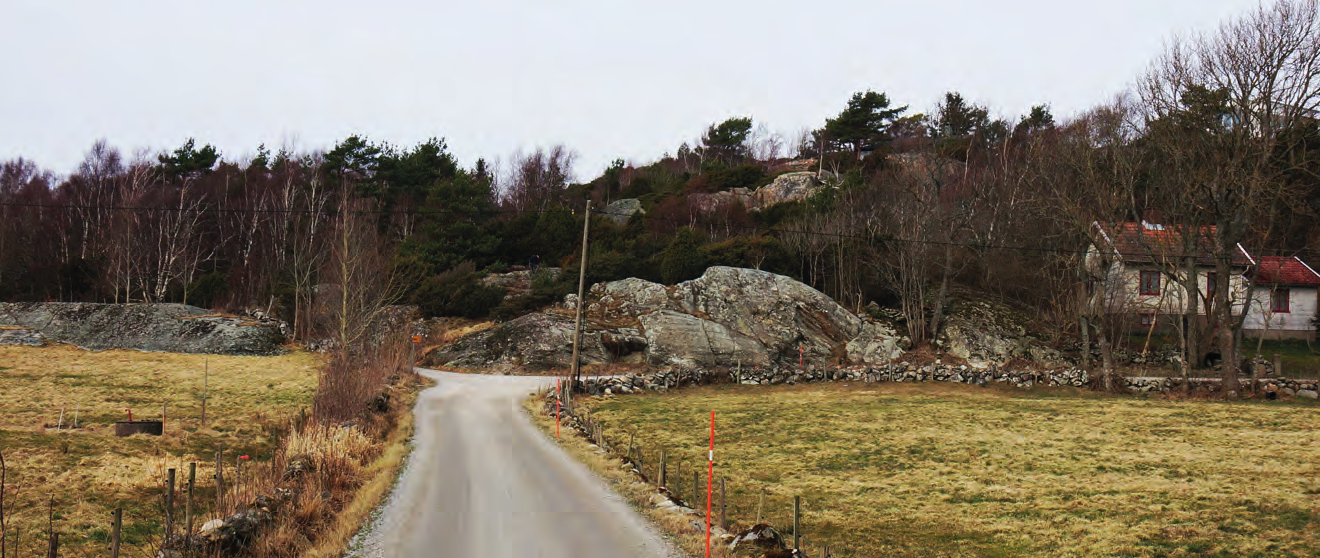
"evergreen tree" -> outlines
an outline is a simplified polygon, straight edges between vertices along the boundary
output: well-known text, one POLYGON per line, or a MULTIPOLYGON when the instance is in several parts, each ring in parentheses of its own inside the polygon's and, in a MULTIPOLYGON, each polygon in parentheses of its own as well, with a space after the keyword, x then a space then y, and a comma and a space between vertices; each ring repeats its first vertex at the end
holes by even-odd
POLYGON ((890 101, 886 94, 869 91, 855 93, 849 101, 846 108, 835 118, 827 120, 824 131, 833 140, 851 146, 858 160, 863 150, 874 149, 888 139, 887 128, 909 107, 890 108, 890 101))
POLYGON ((705 271, 705 259, 701 251, 695 234, 688 226, 678 230, 674 238, 662 253, 661 274, 664 282, 671 285, 700 276, 705 271))

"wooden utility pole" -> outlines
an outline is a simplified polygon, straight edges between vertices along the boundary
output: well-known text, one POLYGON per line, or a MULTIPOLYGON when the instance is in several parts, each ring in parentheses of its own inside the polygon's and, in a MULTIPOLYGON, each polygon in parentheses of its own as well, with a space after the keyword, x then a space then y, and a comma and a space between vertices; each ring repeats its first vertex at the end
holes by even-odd
POLYGON ((588 242, 591 201, 588 199, 584 213, 584 223, 579 283, 577 296, 576 311, 571 370, 574 384, 570 387, 570 391, 576 388, 580 378, 580 365, 579 361, 583 311, 584 305, 585 272, 587 268, 588 250, 588 242))

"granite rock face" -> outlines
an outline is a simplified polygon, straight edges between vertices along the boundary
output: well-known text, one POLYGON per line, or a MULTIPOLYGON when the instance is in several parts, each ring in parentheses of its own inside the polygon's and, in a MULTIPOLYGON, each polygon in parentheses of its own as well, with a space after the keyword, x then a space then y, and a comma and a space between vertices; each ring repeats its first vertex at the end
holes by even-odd
POLYGON ((1027 331, 1028 317, 1002 304, 988 301, 959 299, 950 304, 948 317, 941 330, 938 343, 941 349, 954 356, 967 360, 973 367, 984 368, 992 364, 1003 364, 1016 359, 1032 362, 1045 367, 1060 367, 1069 365, 1063 353, 1049 347, 1027 331))
MULTIPOLYGON (((763 271, 726 267, 710 267, 702 277, 670 287, 634 278, 591 286, 584 309, 583 363, 629 362, 657 366, 685 366, 709 368, 763 367, 778 364, 795 366, 801 361, 818 366, 847 359, 859 364, 887 362, 901 354, 906 341, 891 328, 856 316, 813 288, 789 278, 763 271)), ((519 366, 533 369, 568 368, 571 358, 572 315, 579 301, 571 294, 563 307, 523 317, 464 338, 431 354, 427 362, 457 367, 506 369, 519 366)))
POLYGON ((817 172, 789 172, 776 176, 772 183, 753 190, 746 188, 738 188, 707 194, 694 194, 689 197, 689 203, 694 211, 705 214, 710 214, 735 202, 740 202, 749 211, 760 211, 776 204, 806 200, 824 188, 831 187, 838 183, 838 176, 829 172, 821 173, 821 179, 817 179, 817 172))
MULTIPOLYGON (((573 316, 560 313, 533 313, 464 337, 427 355, 424 361, 425 365, 461 368, 480 368, 495 372, 512 372, 520 369, 543 370, 568 367, 572 357, 573 316)), ((610 353, 606 350, 599 332, 583 334, 582 364, 610 362, 610 353)))
POLYGON ((151 351, 244 355, 276 355, 285 339, 278 321, 219 315, 205 309, 181 304, 22 303, 0 303, 0 326, 14 326, 36 331, 43 338, 68 343, 92 350, 131 349, 151 351))
POLYGON ((642 209, 640 200, 633 198, 616 200, 607 206, 600 212, 610 219, 617 225, 623 225, 627 223, 633 214, 640 213, 644 215, 647 213, 642 209))

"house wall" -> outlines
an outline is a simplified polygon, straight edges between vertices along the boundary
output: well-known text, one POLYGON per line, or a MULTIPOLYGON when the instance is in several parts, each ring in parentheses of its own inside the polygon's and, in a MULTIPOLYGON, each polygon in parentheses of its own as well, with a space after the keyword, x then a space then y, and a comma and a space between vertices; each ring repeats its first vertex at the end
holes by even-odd
MULTIPOLYGON (((1159 271, 1155 266, 1127 265, 1121 262, 1115 262, 1110 269, 1108 280, 1108 299, 1105 304, 1112 312, 1139 314, 1182 314, 1190 299, 1180 281, 1171 281, 1169 276, 1161 274, 1160 295, 1140 295, 1140 277, 1142 271, 1159 271)), ((1235 313, 1240 313, 1245 303, 1246 281, 1241 276, 1240 270, 1235 269, 1229 276, 1230 298, 1235 313)), ((1204 294, 1208 286, 1208 274, 1213 272, 1213 268, 1201 267, 1196 269, 1198 289, 1204 294)), ((1194 314, 1204 314, 1205 309, 1203 297, 1197 297, 1194 314)))
POLYGON ((1265 331, 1268 338, 1294 337, 1281 332, 1301 332, 1303 339, 1315 330, 1310 321, 1316 316, 1317 304, 1317 289, 1313 287, 1289 287, 1289 313, 1275 313, 1271 311, 1271 286, 1256 286, 1253 290, 1250 307, 1242 328, 1249 334, 1260 335, 1265 331))

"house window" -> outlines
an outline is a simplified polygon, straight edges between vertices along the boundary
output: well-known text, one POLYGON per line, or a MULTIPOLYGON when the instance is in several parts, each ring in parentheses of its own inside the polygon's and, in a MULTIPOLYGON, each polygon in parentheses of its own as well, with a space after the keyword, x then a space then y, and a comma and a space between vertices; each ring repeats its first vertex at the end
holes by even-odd
POLYGON ((1141 295, 1159 295, 1161 285, 1159 272, 1155 271, 1140 271, 1140 282, 1139 289, 1141 295))
POLYGON ((1140 315, 1140 325, 1144 327, 1149 327, 1155 325, 1156 321, 1156 315, 1149 313, 1145 313, 1140 315))
POLYGON ((1271 310, 1275 313, 1289 313, 1290 311, 1289 307, 1290 293, 1289 289, 1275 289, 1271 295, 1271 310))

